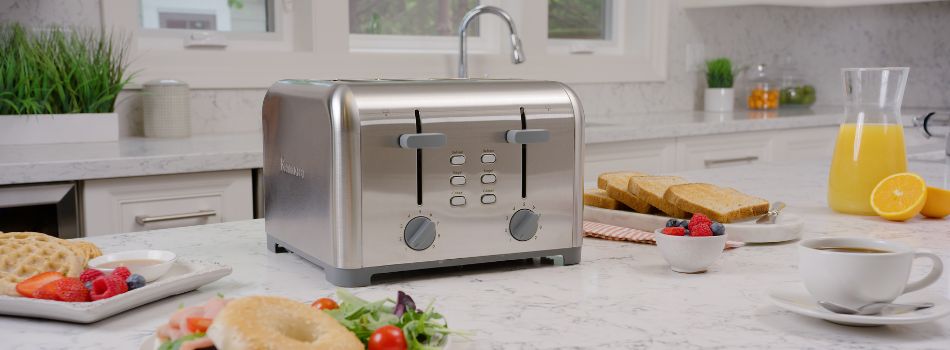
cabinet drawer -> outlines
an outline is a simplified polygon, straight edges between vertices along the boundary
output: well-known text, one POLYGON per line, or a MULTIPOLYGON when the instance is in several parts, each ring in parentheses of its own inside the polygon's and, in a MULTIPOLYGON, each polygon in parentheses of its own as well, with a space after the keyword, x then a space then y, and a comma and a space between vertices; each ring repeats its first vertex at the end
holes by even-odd
POLYGON ((838 130, 838 127, 822 127, 820 128, 813 128, 789 130, 777 132, 774 138, 774 146, 775 154, 774 159, 785 161, 816 160, 829 160, 833 152, 838 130))
POLYGON ((585 183, 594 183, 598 175, 604 172, 630 170, 651 173, 659 173, 675 171, 675 139, 657 139, 625 142, 600 143, 585 145, 585 168, 584 177, 585 183))
POLYGON ((250 170, 152 176, 93 180, 84 181, 83 189, 83 213, 86 236, 149 230, 252 219, 252 190, 250 170))
POLYGON ((772 142, 770 133, 728 134, 677 139, 677 170, 691 170, 733 166, 749 164, 771 160, 772 150, 772 142))

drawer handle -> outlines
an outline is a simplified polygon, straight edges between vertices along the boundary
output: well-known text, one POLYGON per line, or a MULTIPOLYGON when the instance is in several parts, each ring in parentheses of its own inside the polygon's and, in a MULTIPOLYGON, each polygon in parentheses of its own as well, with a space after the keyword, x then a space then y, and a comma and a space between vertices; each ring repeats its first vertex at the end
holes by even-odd
POLYGON ((149 223, 156 222, 178 220, 196 218, 208 217, 217 215, 217 212, 214 210, 202 210, 196 212, 176 214, 165 215, 159 216, 136 216, 135 218, 136 222, 140 225, 144 225, 149 223))
POLYGON ((745 162, 753 162, 758 160, 760 158, 757 156, 749 156, 745 157, 731 158, 726 159, 706 160, 704 162, 706 167, 710 167, 710 166, 730 163, 745 162))

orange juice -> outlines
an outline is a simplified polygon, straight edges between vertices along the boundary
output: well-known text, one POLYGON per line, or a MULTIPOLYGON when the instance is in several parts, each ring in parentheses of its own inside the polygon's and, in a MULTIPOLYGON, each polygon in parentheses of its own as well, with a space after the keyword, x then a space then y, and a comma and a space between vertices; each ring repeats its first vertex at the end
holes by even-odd
POLYGON ((887 176, 906 171, 907 166, 902 126, 898 124, 863 124, 847 123, 841 125, 837 139, 829 177, 828 203, 831 208, 839 212, 863 215, 876 215, 870 204, 870 195, 875 186, 887 176))

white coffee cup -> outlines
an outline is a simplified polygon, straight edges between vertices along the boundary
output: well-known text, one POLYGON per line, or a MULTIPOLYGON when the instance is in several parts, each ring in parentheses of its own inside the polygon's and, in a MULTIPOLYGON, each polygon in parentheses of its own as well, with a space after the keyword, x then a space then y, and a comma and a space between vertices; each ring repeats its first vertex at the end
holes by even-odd
POLYGON ((942 275, 943 265, 941 259, 933 253, 921 250, 915 250, 900 243, 864 238, 830 237, 802 241, 799 245, 799 270, 807 290, 817 301, 829 301, 848 307, 855 308, 874 302, 891 302, 902 294, 922 289, 934 283, 942 275), (925 277, 912 283, 908 282, 914 259, 924 257, 933 260, 933 267, 925 277), (881 253, 844 252, 818 249, 830 247, 842 247, 872 249, 887 252, 881 253))

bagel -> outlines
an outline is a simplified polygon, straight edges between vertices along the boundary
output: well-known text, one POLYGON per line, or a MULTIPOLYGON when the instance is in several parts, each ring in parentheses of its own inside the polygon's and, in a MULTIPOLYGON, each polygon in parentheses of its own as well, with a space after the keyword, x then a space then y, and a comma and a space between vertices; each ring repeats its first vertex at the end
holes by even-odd
POLYGON ((317 310, 304 303, 280 297, 266 296, 250 296, 236 299, 228 303, 215 318, 207 333, 217 349, 224 350, 304 350, 364 350, 363 345, 355 335, 323 311, 317 310))

